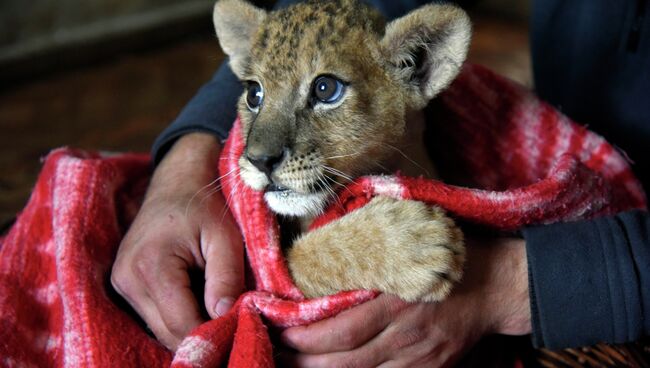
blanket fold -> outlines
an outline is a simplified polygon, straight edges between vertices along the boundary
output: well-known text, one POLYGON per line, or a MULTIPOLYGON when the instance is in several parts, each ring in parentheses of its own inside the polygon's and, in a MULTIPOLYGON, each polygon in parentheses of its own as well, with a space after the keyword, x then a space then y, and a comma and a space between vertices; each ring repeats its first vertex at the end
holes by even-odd
MULTIPOLYGON (((232 310, 222 317, 199 326, 181 344, 174 358, 111 298, 109 272, 122 236, 141 202, 149 175, 147 155, 127 154, 110 156, 69 149, 54 150, 48 157, 29 202, 10 231, 0 242, 0 366, 141 367, 173 366, 178 367, 266 367, 273 366, 273 348, 266 326, 283 327, 303 325, 324 319, 378 295, 372 291, 349 291, 321 298, 307 300, 292 282, 280 248, 278 224, 259 193, 244 187, 239 180, 237 161, 243 150, 240 125, 237 121, 225 146, 219 168, 227 201, 243 234, 254 287, 239 298, 232 310)), ((479 66, 467 65, 454 83, 436 101, 429 126, 433 132, 431 146, 446 181, 404 177, 400 175, 361 177, 340 192, 340 198, 311 227, 322 226, 367 203, 375 195, 417 200, 442 207, 454 217, 500 230, 515 230, 523 226, 594 217, 646 206, 645 196, 623 155, 594 133, 573 122, 519 86, 479 66)))

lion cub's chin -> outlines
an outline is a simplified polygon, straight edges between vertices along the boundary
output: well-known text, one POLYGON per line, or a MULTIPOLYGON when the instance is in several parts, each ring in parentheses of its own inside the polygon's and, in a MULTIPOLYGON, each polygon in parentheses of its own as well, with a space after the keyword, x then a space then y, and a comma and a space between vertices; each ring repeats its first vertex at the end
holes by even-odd
POLYGON ((283 191, 270 191, 265 193, 264 197, 268 205, 272 211, 280 215, 301 217, 308 216, 317 216, 322 212, 330 196, 328 193, 322 191, 313 193, 299 193, 289 190, 283 191))

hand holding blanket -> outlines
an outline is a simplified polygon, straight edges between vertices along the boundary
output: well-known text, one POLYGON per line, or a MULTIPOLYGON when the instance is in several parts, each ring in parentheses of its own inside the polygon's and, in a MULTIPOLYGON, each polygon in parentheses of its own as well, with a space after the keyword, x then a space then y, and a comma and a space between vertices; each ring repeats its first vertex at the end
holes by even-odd
MULTIPOLYGON (((8 235, 0 242, 0 362, 5 366, 137 367, 169 365, 172 355, 146 333, 118 304, 107 279, 120 237, 137 209, 146 182, 147 158, 139 155, 122 155, 111 157, 65 149, 52 152, 47 160, 29 203, 8 235)), ((374 194, 413 199, 439 205, 457 218, 508 231, 525 225, 592 217, 645 206, 645 196, 623 156, 598 136, 577 125, 518 86, 478 66, 467 66, 453 85, 440 98, 435 126, 437 150, 445 151, 443 167, 456 169, 457 179, 471 188, 448 185, 439 181, 397 176, 361 178, 341 193, 341 206, 334 206, 313 225, 321 225, 367 203, 374 194)), ((255 289, 244 294, 229 314, 200 326, 183 341, 173 360, 172 366, 218 366, 226 362, 232 367, 273 366, 273 354, 265 323, 280 327, 300 325, 323 319, 377 295, 371 291, 353 291, 306 301, 290 279, 279 245, 278 225, 264 203, 261 193, 242 187, 234 174, 222 183, 232 211, 244 235, 255 289)), ((237 160, 243 148, 237 123, 224 150, 220 171, 224 173, 236 170, 237 160)))

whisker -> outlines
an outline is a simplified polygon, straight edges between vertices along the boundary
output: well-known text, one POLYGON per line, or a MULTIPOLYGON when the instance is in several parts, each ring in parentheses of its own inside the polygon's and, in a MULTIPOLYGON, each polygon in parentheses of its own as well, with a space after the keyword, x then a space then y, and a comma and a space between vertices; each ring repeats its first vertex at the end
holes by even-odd
POLYGON ((381 144, 396 151, 413 164, 426 173, 427 176, 430 176, 430 173, 422 166, 412 159, 399 149, 398 148, 386 143, 378 142, 381 144))
POLYGON ((350 153, 352 154, 339 155, 327 157, 324 158, 324 160, 333 159, 335 159, 349 157, 361 154, 363 152, 359 151, 358 152, 350 153))
POLYGON ((342 202, 341 204, 340 199, 336 193, 326 181, 327 178, 322 174, 319 173, 318 177, 317 178, 317 183, 320 186, 330 194, 339 207, 343 207, 342 202))
POLYGON ((383 170, 388 173, 390 173, 390 170, 385 166, 378 161, 374 161, 373 163, 376 167, 377 166, 383 170))
POLYGON ((226 203, 222 209, 220 218, 219 223, 222 224, 225 218, 225 216, 230 210, 230 206, 229 208, 228 203, 231 203, 233 194, 235 192, 231 192, 229 195, 229 197, 226 201, 226 203))
POLYGON ((339 170, 326 165, 322 165, 323 169, 328 172, 340 176, 345 179, 351 182, 355 180, 349 175, 339 170))
MULTIPOLYGON (((330 177, 326 177, 329 181, 330 180, 337 184, 347 191, 352 195, 354 195, 353 194, 349 188, 345 185, 335 180, 334 178, 330 177)), ((351 178, 347 177, 342 177, 345 179, 351 182, 353 182, 353 180, 351 178)), ((326 169, 332 169, 332 168, 324 166, 323 167, 325 171, 329 171, 326 169)), ((335 172, 329 172, 336 175, 340 175, 335 172)), ((325 177, 322 173, 318 175, 325 177)))
POLYGON ((345 185, 339 182, 333 178, 331 177, 327 178, 332 181, 342 187, 346 187, 345 185))
POLYGON ((236 182, 236 186, 228 193, 227 192, 226 202, 221 214, 220 223, 222 223, 225 218, 226 213, 230 210, 228 203, 232 203, 233 198, 235 194, 235 193, 239 193, 242 186, 243 186, 243 182, 240 180, 236 182))
MULTIPOLYGON (((193 195, 189 200, 186 206, 185 213, 186 218, 188 214, 189 213, 189 209, 194 199, 205 190, 210 188, 210 187, 214 185, 222 179, 225 178, 230 175, 237 170, 234 168, 227 173, 215 179, 208 184, 204 186, 193 195)), ((220 185, 216 187, 220 187, 220 185)))
POLYGON ((199 203, 199 206, 201 206, 205 200, 206 200, 216 193, 218 193, 222 188, 222 186, 217 186, 204 195, 199 203))

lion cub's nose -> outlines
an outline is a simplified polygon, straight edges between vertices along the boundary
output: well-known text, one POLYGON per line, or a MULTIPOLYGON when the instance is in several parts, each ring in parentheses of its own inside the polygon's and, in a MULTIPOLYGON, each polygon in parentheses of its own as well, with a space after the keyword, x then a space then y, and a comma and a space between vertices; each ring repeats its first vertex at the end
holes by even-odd
POLYGON ((271 153, 267 152, 256 154, 250 151, 246 153, 246 158, 259 170, 264 173, 270 178, 273 171, 279 166, 283 160, 287 151, 288 150, 284 149, 277 152, 271 153))

